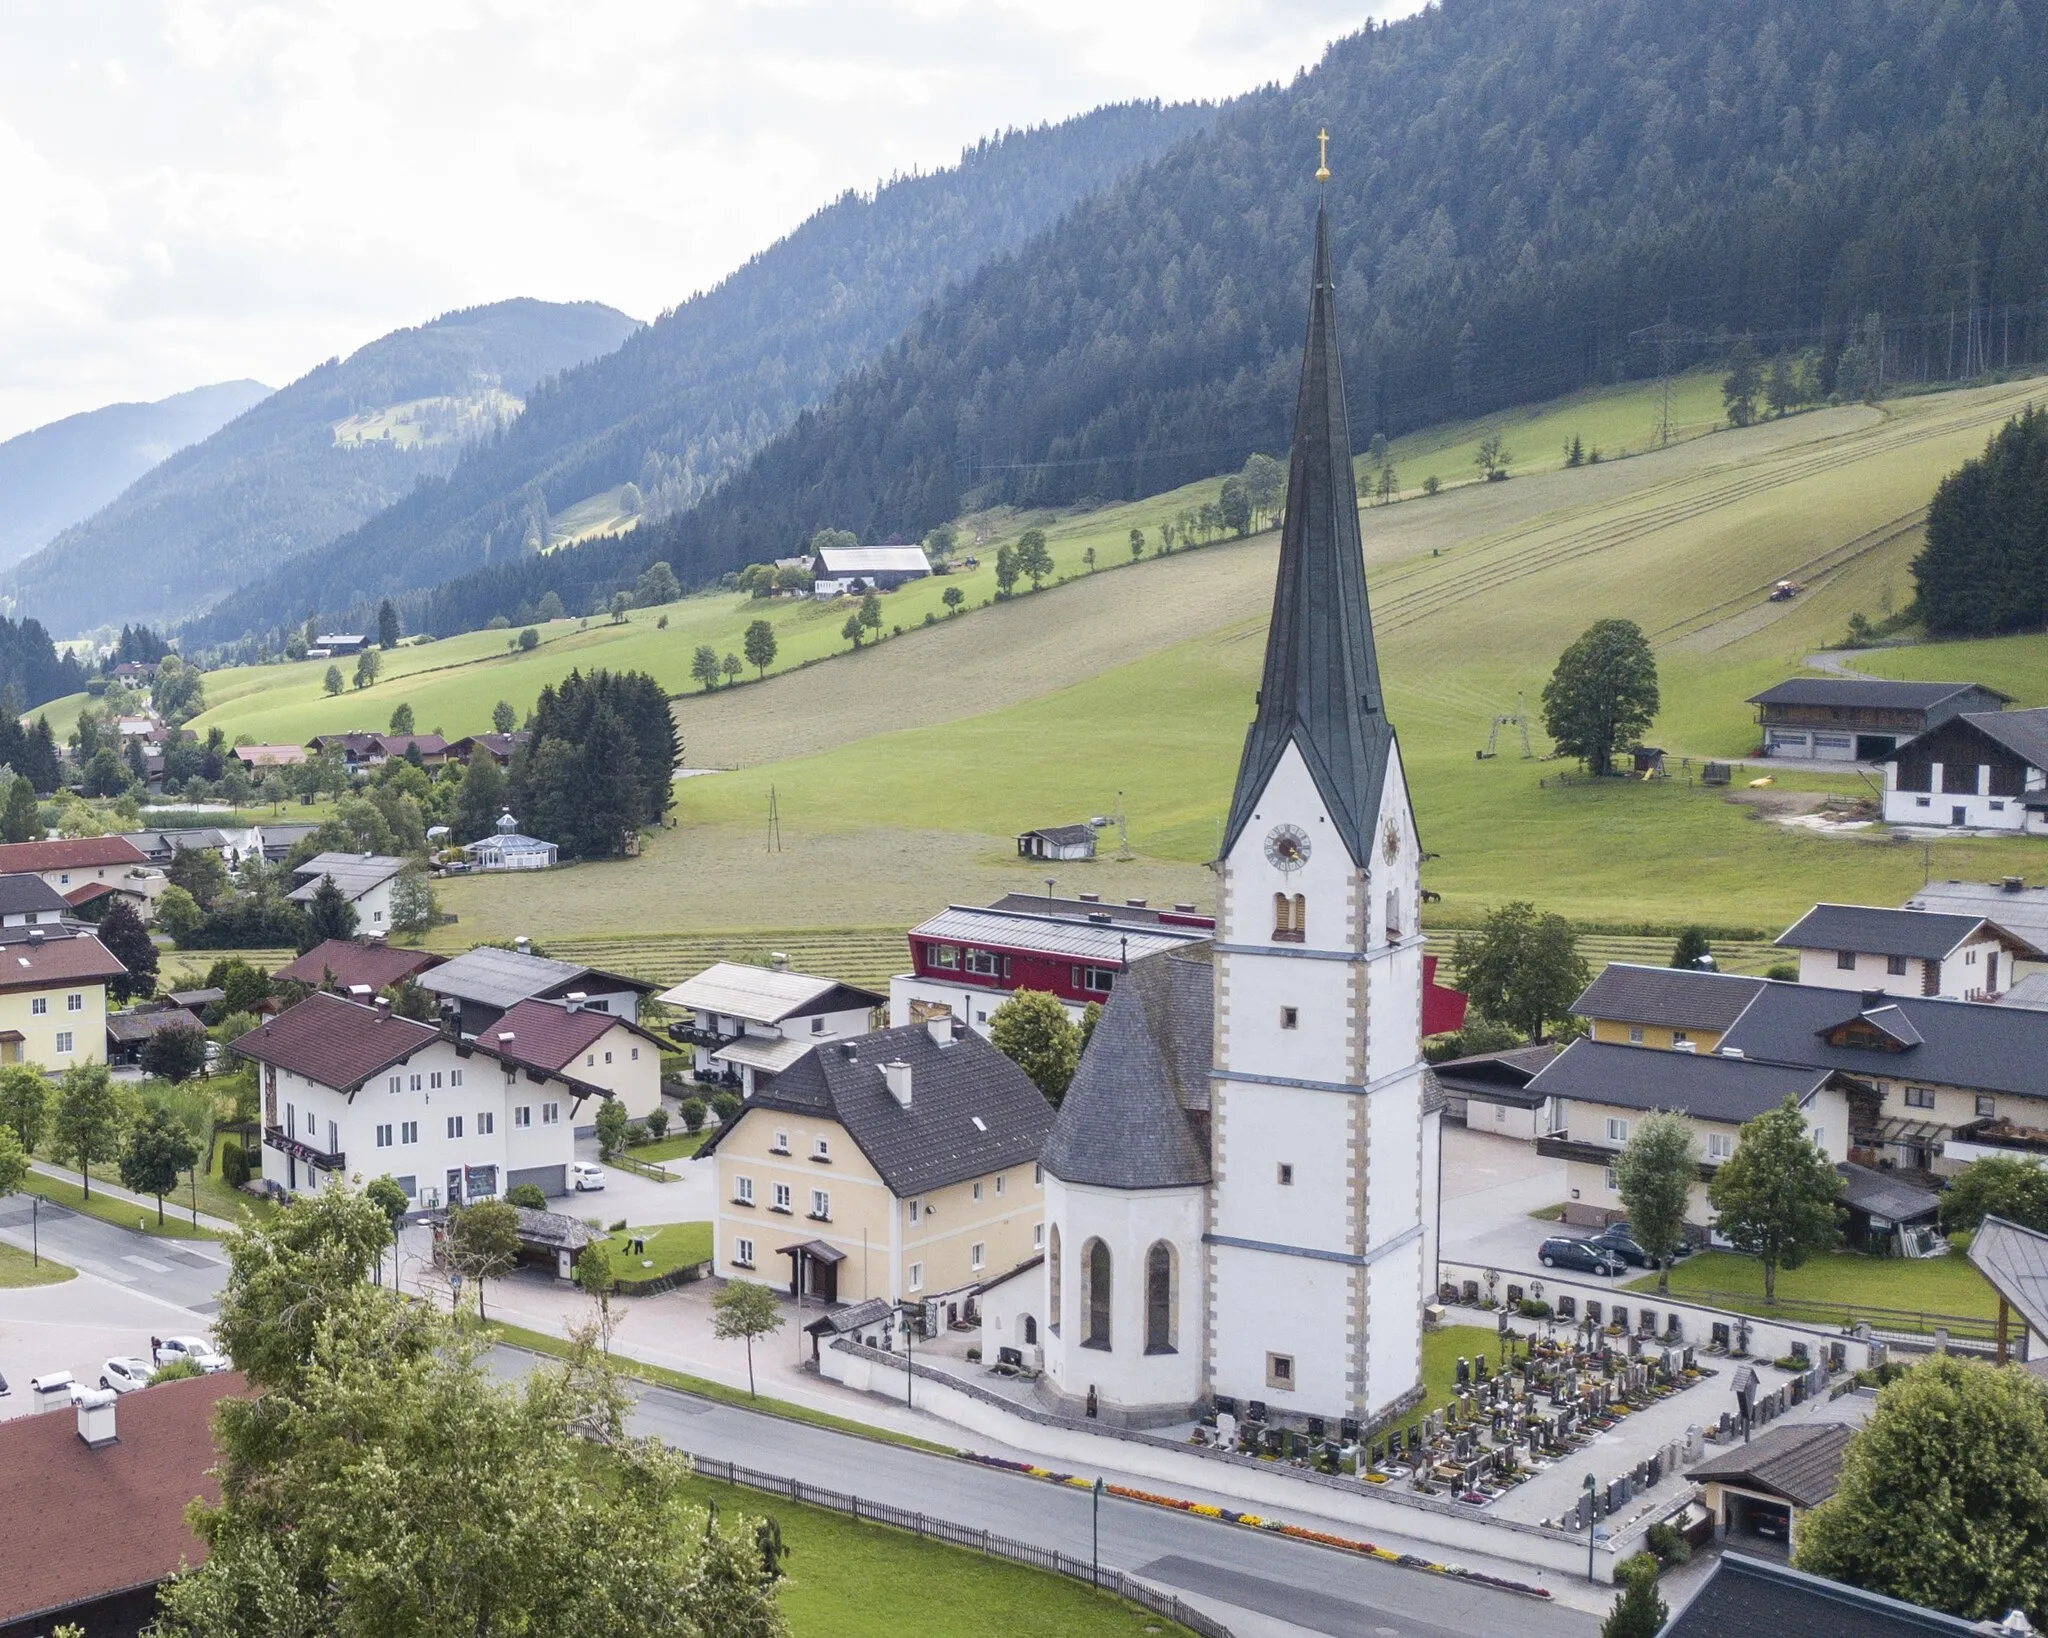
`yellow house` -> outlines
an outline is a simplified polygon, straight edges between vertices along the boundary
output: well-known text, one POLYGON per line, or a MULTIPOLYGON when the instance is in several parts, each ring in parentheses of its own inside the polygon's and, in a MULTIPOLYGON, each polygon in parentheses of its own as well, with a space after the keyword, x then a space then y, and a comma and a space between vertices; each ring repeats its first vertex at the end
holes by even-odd
POLYGON ((38 928, 7 930, 8 940, 0 945, 0 1063, 29 1063, 55 1073, 78 1064, 100 1061, 106 1056, 106 984, 127 974, 124 966, 90 933, 38 928))
POLYGON ((1724 1035, 1768 981, 1740 976, 1615 962, 1603 970, 1573 1004, 1573 1011, 1588 1021, 1594 1041, 1702 1053, 1715 1052, 1724 1035))
POLYGON ((1626 1217, 1612 1164, 1646 1115, 1660 1111, 1683 1114, 1694 1129, 1700 1158, 1699 1175, 1690 1192, 1687 1222, 1703 1231, 1714 1219, 1705 1188, 1714 1171, 1736 1152, 1741 1125, 1793 1098, 1806 1118, 1812 1141, 1837 1166, 1848 1158, 1853 1083, 1835 1070, 1761 1063, 1726 1056, 1639 1052, 1622 1045, 1583 1040, 1574 1043, 1529 1083, 1550 1099, 1558 1121, 1551 1135, 1538 1140, 1538 1153, 1566 1161, 1567 1198, 1563 1220, 1575 1226, 1599 1227, 1626 1217))
POLYGON ((715 1269, 723 1277, 756 1279, 823 1302, 916 1300, 956 1310, 968 1291, 1042 1251, 1043 1189, 1037 1158, 1054 1110, 1018 1067, 981 1037, 945 1018, 822 1044, 755 1090, 732 1122, 718 1130, 699 1153, 716 1158, 719 1202, 714 1229, 715 1269))

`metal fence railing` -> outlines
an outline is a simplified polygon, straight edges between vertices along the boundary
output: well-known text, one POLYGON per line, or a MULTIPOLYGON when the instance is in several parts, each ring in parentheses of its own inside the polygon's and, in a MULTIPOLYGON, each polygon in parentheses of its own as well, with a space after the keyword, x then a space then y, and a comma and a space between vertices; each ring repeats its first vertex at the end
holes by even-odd
POLYGON ((711 1458, 693 1457, 695 1468, 702 1475, 869 1521, 889 1525, 931 1539, 1089 1583, 1176 1623, 1204 1638, 1234 1638, 1231 1629, 1174 1596, 1111 1567, 1096 1568, 1090 1561, 961 1524, 711 1458))

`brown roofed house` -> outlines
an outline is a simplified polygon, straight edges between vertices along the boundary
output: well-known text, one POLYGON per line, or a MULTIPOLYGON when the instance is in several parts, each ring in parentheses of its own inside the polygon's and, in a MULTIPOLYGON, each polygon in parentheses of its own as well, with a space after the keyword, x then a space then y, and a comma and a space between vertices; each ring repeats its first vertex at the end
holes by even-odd
POLYGON ((428 951, 397 948, 381 942, 352 939, 328 939, 274 972, 273 978, 351 994, 360 989, 375 993, 411 978, 439 964, 443 958, 428 951))

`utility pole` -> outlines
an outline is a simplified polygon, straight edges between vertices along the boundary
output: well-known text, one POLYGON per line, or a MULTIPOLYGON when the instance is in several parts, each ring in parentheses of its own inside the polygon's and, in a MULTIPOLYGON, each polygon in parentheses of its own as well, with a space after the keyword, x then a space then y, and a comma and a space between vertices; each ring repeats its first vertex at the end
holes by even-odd
POLYGON ((1642 345, 1654 343, 1657 347, 1660 384, 1660 405, 1657 437, 1659 448, 1669 444, 1671 433, 1671 393, 1677 346, 1680 342, 1698 340, 1696 334, 1674 323, 1667 308, 1666 317, 1655 324, 1631 332, 1628 339, 1632 344, 1642 345))
POLYGON ((768 807, 768 852, 779 854, 782 850, 782 840, 779 821, 779 810, 776 789, 771 785, 768 807))

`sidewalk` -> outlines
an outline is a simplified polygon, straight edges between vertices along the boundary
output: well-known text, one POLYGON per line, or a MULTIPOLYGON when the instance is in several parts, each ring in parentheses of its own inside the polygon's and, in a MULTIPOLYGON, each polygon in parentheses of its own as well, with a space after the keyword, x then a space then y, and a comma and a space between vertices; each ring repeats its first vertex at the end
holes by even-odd
MULTIPOLYGON (((92 1178, 90 1186, 91 1197, 135 1206, 145 1220, 144 1234, 154 1232, 158 1208, 156 1197, 139 1195, 100 1178, 92 1178)), ((30 1173, 84 1189, 84 1180, 79 1173, 39 1159, 31 1159, 30 1173)), ((189 1206, 181 1206, 175 1195, 166 1195, 163 1204, 164 1215, 188 1226, 194 1223, 194 1215, 189 1206)), ((200 1211, 197 1215, 197 1227, 215 1234, 226 1234, 241 1226, 200 1211)))

